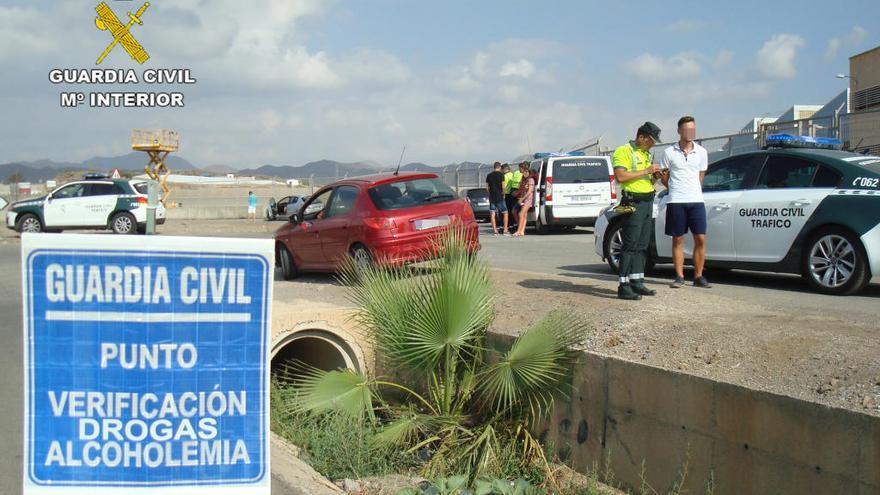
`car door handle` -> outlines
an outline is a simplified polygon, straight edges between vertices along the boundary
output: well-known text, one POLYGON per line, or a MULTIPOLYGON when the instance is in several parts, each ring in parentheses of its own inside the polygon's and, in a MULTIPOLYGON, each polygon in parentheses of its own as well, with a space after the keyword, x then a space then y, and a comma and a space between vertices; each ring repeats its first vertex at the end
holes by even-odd
POLYGON ((811 200, 802 198, 791 202, 791 206, 799 207, 811 205, 812 201, 811 200))
POLYGON ((731 208, 731 205, 726 203, 721 203, 723 204, 718 204, 714 206, 714 209, 719 211, 726 210, 727 210, 731 208))

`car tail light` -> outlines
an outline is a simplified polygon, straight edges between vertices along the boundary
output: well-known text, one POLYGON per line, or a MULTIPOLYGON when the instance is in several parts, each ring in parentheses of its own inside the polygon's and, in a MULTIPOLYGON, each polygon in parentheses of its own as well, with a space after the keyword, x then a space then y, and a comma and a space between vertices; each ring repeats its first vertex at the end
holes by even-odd
POLYGON ((468 206, 467 206, 463 209, 462 219, 465 223, 466 222, 474 221, 475 219, 472 209, 468 206))
POLYGON ((546 177, 545 194, 545 200, 548 201, 552 201, 552 187, 553 183, 551 175, 546 177))
POLYGON ((616 177, 614 175, 610 175, 609 178, 610 187, 611 193, 611 199, 616 201, 617 197, 617 192, 615 184, 616 177))
POLYGON ((146 204, 148 203, 148 199, 147 197, 139 196, 136 199, 137 203, 142 204, 146 204))
POLYGON ((364 218, 363 222, 366 227, 374 230, 395 229, 396 225, 393 219, 389 217, 368 217, 364 218))

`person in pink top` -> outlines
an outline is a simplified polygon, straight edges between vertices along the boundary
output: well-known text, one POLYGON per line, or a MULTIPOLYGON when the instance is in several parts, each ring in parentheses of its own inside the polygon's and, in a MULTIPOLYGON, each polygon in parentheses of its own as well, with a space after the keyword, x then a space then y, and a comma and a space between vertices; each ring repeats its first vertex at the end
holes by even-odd
POLYGON ((536 175, 526 168, 523 171, 522 181, 517 201, 518 209, 518 227, 517 231, 513 236, 517 237, 524 236, 527 220, 528 211, 534 206, 534 195, 536 183, 535 180, 536 175))

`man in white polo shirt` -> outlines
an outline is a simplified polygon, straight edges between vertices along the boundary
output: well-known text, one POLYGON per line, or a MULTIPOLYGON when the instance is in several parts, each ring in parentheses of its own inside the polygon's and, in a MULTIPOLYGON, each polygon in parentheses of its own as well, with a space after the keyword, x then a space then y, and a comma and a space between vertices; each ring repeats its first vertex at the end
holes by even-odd
POLYGON ((665 234, 673 237, 672 254, 676 277, 670 286, 675 289, 684 286, 684 236, 689 230, 692 234, 694 241, 693 263, 694 267, 694 286, 707 288, 711 286, 703 274, 705 262, 705 239, 707 228, 707 219, 702 190, 702 182, 708 166, 708 155, 706 149, 694 141, 696 133, 695 119, 690 116, 685 116, 678 120, 679 141, 672 146, 665 148, 659 165, 665 170, 661 180, 669 190, 670 201, 667 206, 665 234))

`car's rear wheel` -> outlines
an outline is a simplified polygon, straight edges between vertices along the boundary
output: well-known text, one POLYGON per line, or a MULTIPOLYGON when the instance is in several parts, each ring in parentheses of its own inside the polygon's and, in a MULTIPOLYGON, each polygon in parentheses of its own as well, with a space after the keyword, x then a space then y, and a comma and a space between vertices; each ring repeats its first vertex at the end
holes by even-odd
POLYGON ((282 277, 286 280, 291 280, 299 276, 299 272, 296 266, 292 255, 284 245, 279 244, 276 249, 277 250, 276 257, 277 255, 278 264, 281 270, 282 277))
POLYGON ((802 275, 814 289, 827 294, 838 295, 844 295, 856 292, 862 289, 870 280, 867 257, 865 250, 857 236, 842 228, 832 227, 821 230, 813 235, 807 243, 802 269, 802 275))
POLYGON ((39 218, 35 214, 24 214, 17 222, 16 230, 20 233, 38 233, 43 231, 43 225, 39 218))
POLYGON ((358 269, 368 269, 373 266, 374 261, 372 255, 366 247, 360 244, 359 244, 352 247, 350 254, 354 262, 358 269))
POLYGON ((121 212, 114 215, 111 220, 110 225, 111 228, 114 233, 124 235, 137 233, 137 224, 134 216, 126 212, 121 212))
MULTIPOLYGON (((614 273, 620 273, 620 258, 623 250, 622 231, 624 222, 619 221, 610 225, 605 232, 605 238, 603 242, 603 251, 604 257, 608 265, 614 273)), ((651 273, 655 266, 656 261, 652 255, 649 248, 644 269, 646 273, 651 273)))

